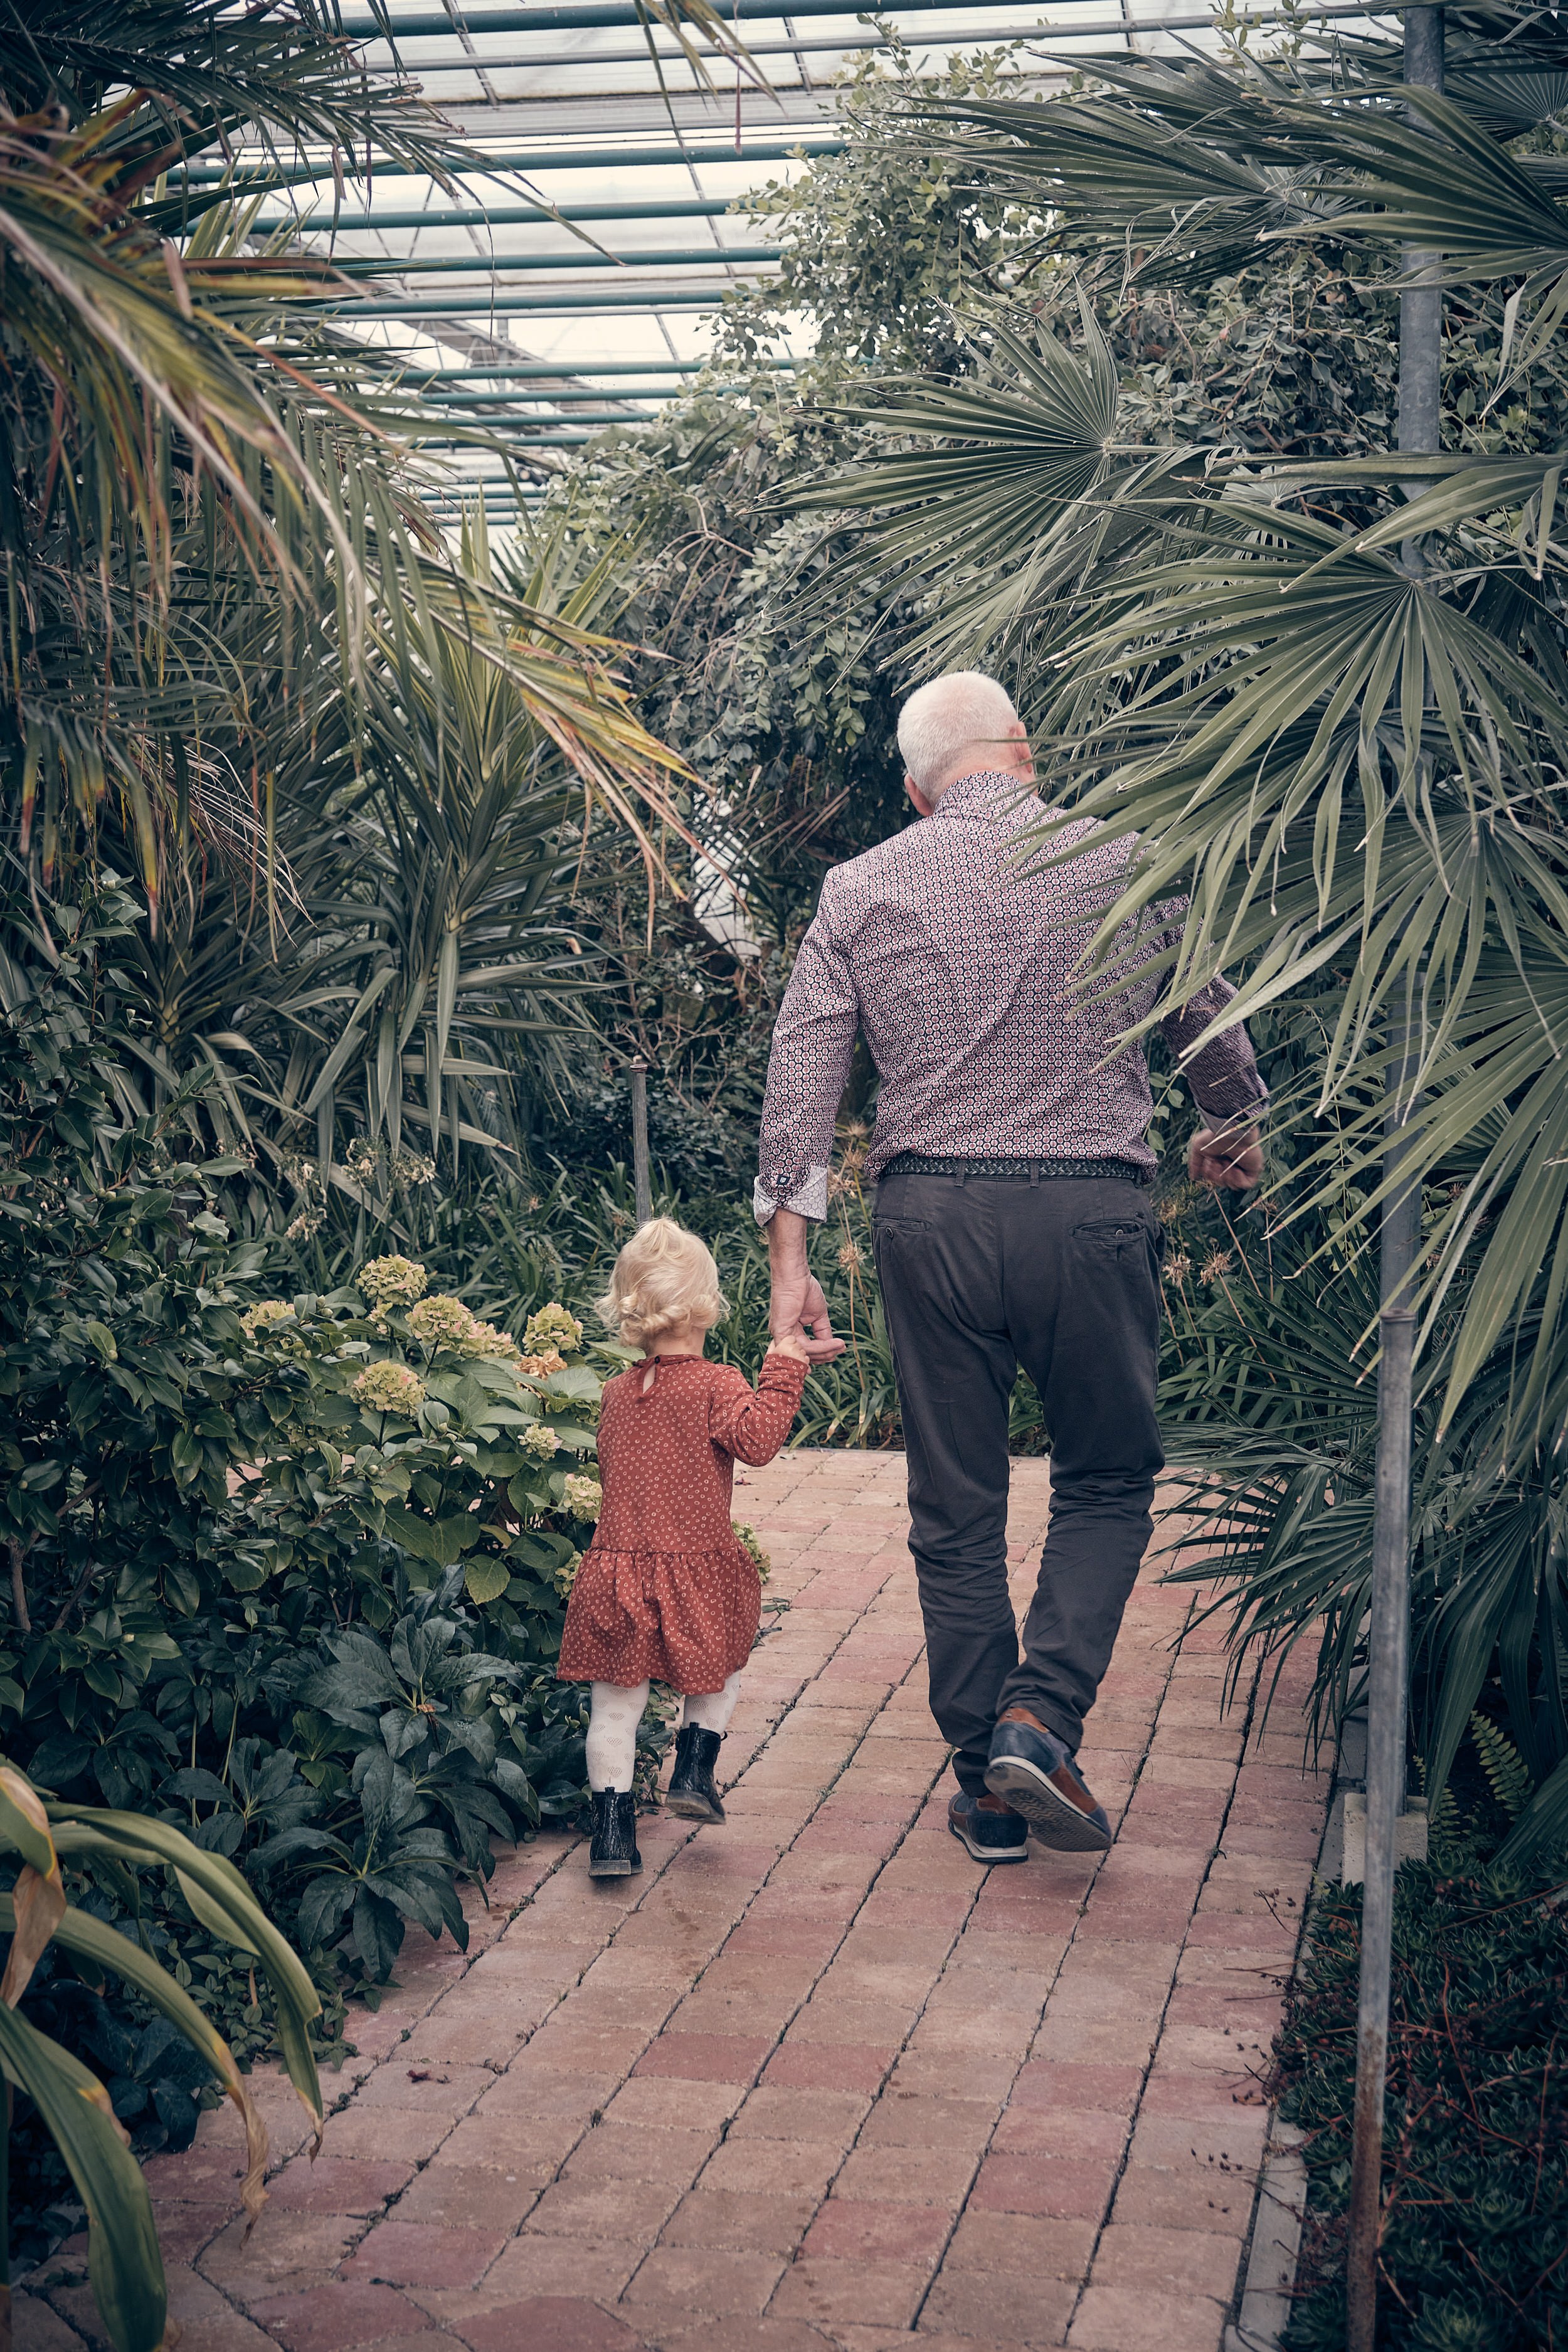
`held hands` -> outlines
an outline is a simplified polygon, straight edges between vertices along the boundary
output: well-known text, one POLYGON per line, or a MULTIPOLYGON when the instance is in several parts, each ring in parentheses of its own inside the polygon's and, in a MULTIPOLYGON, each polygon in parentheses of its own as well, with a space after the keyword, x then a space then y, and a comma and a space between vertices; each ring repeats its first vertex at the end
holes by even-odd
POLYGON ((810 1270, 806 1252, 806 1220, 781 1206, 768 1227, 772 1291, 769 1324, 773 1345, 785 1354, 802 1354, 806 1361, 819 1366, 844 1353, 844 1342, 835 1336, 821 1286, 810 1270))
POLYGON ((1200 1129, 1190 1140, 1187 1161, 1190 1181, 1238 1191, 1250 1189, 1260 1181, 1264 1170, 1264 1155, 1257 1129, 1249 1124, 1231 1124, 1216 1129, 1200 1129))
POLYGON ((834 1334, 824 1295, 815 1276, 803 1268, 797 1277, 782 1281, 775 1273, 770 1314, 771 1345, 787 1354, 800 1353, 810 1364, 824 1364, 843 1354, 845 1343, 834 1334))
POLYGON ((767 1352, 810 1364, 812 1360, 807 1342, 797 1330, 790 1330, 780 1336, 770 1338, 767 1352))

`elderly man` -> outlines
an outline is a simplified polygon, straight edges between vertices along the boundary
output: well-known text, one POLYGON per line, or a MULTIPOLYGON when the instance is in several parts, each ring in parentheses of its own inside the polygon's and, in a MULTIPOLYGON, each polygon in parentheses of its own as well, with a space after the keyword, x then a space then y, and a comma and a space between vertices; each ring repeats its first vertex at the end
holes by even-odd
MULTIPOLYGON (((825 1218, 835 1122, 860 1030, 881 1082, 866 1174, 875 1181, 874 1247, 899 1385, 932 1711, 955 1756, 950 1826, 980 1862, 1023 1860, 1028 1834, 1068 1852, 1104 1849, 1110 1827, 1074 1759, 1152 1527, 1151 1504, 1163 1457, 1154 1412, 1162 1233, 1150 1205, 1152 1097, 1142 1053, 1116 1040, 1156 1003, 1163 975, 1150 967, 1176 939, 1185 908, 1169 903, 1126 928, 1115 949, 1116 993, 1084 975, 1079 960, 1122 881, 1131 845, 1087 822, 1060 838, 1078 851, 1068 865, 1029 872, 1026 832, 1043 820, 1026 731, 1000 683, 970 671, 938 677, 905 703, 898 728, 908 795, 921 821, 828 873, 773 1034, 755 1212, 770 1231, 773 1333, 800 1332, 818 1361, 840 1352, 805 1252, 809 1222, 825 1218), (1051 1513, 1020 1660, 1005 1564, 1009 1402, 1020 1360, 1038 1389, 1051 1441, 1051 1513)), ((1246 1030, 1234 1024, 1193 1054, 1185 1071, 1205 1123, 1189 1148, 1194 1180, 1246 1189, 1263 1172, 1255 1119, 1267 1100, 1246 1030)), ((1160 1024, 1173 1050, 1188 1050, 1235 994, 1218 977, 1160 1024)))

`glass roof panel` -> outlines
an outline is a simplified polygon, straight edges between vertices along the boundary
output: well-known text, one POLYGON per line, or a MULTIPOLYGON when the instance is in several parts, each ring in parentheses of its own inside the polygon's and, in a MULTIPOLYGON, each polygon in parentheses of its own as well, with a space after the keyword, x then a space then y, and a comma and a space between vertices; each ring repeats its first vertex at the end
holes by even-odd
MULTIPOLYGON (((1121 42, 1139 51, 1213 46, 1213 12, 1188 0, 1058 0, 1049 13, 1002 0, 909 0, 869 19, 826 0, 719 0, 718 14, 748 51, 739 61, 689 31, 686 47, 666 26, 644 26, 636 0, 568 0, 568 5, 429 5, 429 0, 385 0, 397 58, 489 164, 464 177, 459 194, 386 171, 341 197, 329 178, 281 191, 262 216, 276 225, 302 211, 365 292, 344 299, 340 321, 378 346, 406 353, 410 380, 427 383, 459 418, 503 415, 529 471, 542 475, 605 418, 648 416, 710 353, 713 315, 727 289, 768 272, 778 257, 766 226, 727 207, 747 191, 805 168, 792 154, 830 149, 836 140, 837 77, 898 31, 918 71, 942 73, 956 53, 1014 43, 1031 88, 1059 86, 1066 58, 1121 42)), ((368 9, 349 5, 342 19, 372 64, 390 64, 395 51, 368 9)), ((500 458, 465 451, 455 474, 510 498, 500 458)), ((810 348, 805 321, 778 346, 781 366, 810 348)), ((1321 14, 1361 17, 1361 9, 1331 4, 1321 14)))

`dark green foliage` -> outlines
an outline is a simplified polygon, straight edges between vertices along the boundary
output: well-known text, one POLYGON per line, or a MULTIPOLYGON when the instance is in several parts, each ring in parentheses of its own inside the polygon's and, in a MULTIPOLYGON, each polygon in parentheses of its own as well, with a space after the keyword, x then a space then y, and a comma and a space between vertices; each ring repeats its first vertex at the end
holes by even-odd
MULTIPOLYGON (((1456 1878, 1426 1864, 1401 1870, 1395 1908, 1392 2021, 1383 2173, 1385 2217, 1380 2261, 1379 2346, 1388 2352, 1529 2352, 1563 2340, 1568 2325, 1568 2074, 1560 2046, 1568 2003, 1568 1953, 1552 1883, 1491 1869, 1456 1878)), ((1306 2130, 1311 2202, 1295 2313, 1284 2340, 1289 2352, 1340 2352, 1344 2343, 1343 2231, 1349 2184, 1360 1935, 1360 1890, 1338 1888, 1321 1897, 1278 2052, 1282 2115, 1306 2130)))
MULTIPOLYGON (((170 2023, 135 1993, 117 1985, 109 1999, 84 1981, 58 1946, 47 1948, 19 2006, 27 2021, 79 2057, 107 2085, 114 2110, 140 2157, 189 2146, 200 2115, 216 2095, 208 2066, 170 2023)), ((83 2218, 63 2158, 32 2102, 18 2100, 8 2137, 12 2259, 39 2259, 83 2218)))
MULTIPOLYGON (((91 920, 66 925, 57 970, 0 1031, 0 1385, 7 1402, 0 1513, 12 1572, 0 1688, 0 1746, 47 1788, 78 1801, 144 1804, 242 1865, 307 1957, 342 2025, 341 1989, 385 1980, 409 1921, 467 1942, 458 1888, 489 1876, 493 1847, 575 1810, 582 1794, 582 1696, 552 1675, 569 1580, 598 1491, 577 1465, 593 1453, 599 1378, 584 1362, 542 1357, 534 1378, 504 1335, 477 1330, 460 1305, 413 1305, 426 1277, 410 1267, 399 1291, 258 1302, 261 1244, 235 1245, 212 1204, 230 1165, 184 1160, 184 1098, 133 1124, 118 1118, 98 1017, 122 919, 111 900, 91 920), (356 1385, 386 1374, 406 1385, 406 1412, 363 1402, 356 1385)), ((248 1974, 212 1953, 171 1882, 138 1916, 182 1983, 199 1983, 241 2053, 265 2045, 268 2029, 248 1974)), ((133 1889, 100 1877, 110 1916, 129 1916, 133 1889)), ((536 1343, 575 1345, 571 1319, 558 1310, 536 1343)))

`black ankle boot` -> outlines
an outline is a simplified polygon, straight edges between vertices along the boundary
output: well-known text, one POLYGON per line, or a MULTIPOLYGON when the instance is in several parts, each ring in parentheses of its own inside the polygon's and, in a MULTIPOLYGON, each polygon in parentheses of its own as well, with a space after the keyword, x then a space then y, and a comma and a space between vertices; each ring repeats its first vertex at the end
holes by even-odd
POLYGON ((710 1823, 722 1823, 726 1818, 712 1775, 723 1735, 693 1724, 685 1724, 679 1729, 674 1767, 665 1800, 668 1810, 677 1816, 710 1823))
POLYGON ((608 1790, 593 1792, 594 1827, 589 1863, 589 1874, 597 1877, 621 1876, 641 1871, 642 1864, 636 1839, 636 1800, 631 1793, 608 1790))

